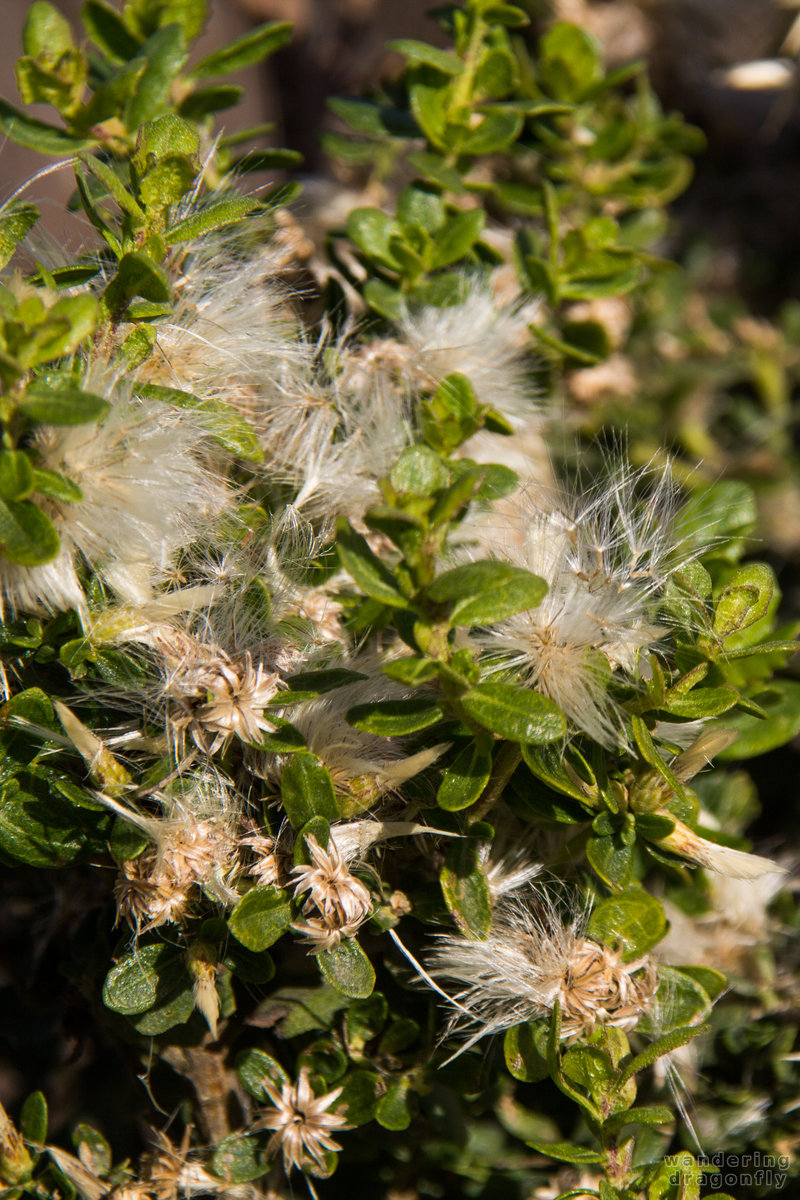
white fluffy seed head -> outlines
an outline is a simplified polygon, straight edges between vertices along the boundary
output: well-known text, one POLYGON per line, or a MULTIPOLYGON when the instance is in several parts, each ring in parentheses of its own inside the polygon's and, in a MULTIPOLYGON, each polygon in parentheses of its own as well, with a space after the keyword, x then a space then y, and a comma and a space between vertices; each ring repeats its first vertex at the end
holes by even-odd
POLYGON ((398 340, 410 353, 403 371, 413 387, 436 388, 449 374, 458 373, 468 377, 479 403, 496 410, 513 423, 524 423, 529 420, 535 405, 535 398, 528 376, 530 364, 526 354, 530 341, 525 311, 514 307, 498 307, 488 287, 475 280, 465 280, 466 297, 461 304, 444 307, 425 306, 406 316, 398 327, 398 340))
POLYGON ((450 996, 455 1010, 449 1020, 447 1033, 466 1037, 461 1053, 485 1036, 496 1034, 523 1022, 550 1016, 558 1000, 562 1017, 562 1038, 571 1042, 605 1023, 630 1031, 651 1005, 657 987, 657 974, 651 958, 625 963, 620 953, 585 937, 586 911, 567 919, 544 890, 533 889, 499 897, 494 908, 491 928, 485 939, 472 939, 459 935, 441 935, 426 963, 432 978, 446 989, 456 987, 450 996))
POLYGON ((13 609, 53 610, 85 604, 75 570, 81 559, 105 573, 125 599, 141 600, 143 581, 167 571, 178 550, 201 535, 228 504, 229 493, 222 479, 202 461, 208 439, 190 415, 162 404, 116 397, 112 408, 100 422, 74 426, 41 426, 33 439, 39 467, 65 475, 79 486, 84 496, 77 502, 42 500, 42 506, 56 525, 62 543, 58 559, 42 567, 24 568, 3 561, 0 573, 5 598, 13 609))
POLYGON ((621 741, 621 716, 608 690, 615 672, 634 686, 640 652, 656 644, 666 631, 655 619, 658 598, 677 563, 678 549, 670 533, 676 493, 666 470, 657 475, 643 494, 639 492, 648 477, 622 464, 611 472, 608 482, 585 495, 560 503, 533 493, 520 496, 514 507, 511 538, 496 530, 503 557, 544 578, 549 590, 539 606, 520 612, 477 634, 476 639, 498 668, 512 668, 561 707, 573 727, 612 749, 621 741))
POLYGON ((280 371, 282 362, 301 353, 297 335, 297 324, 283 286, 278 282, 279 256, 263 238, 256 242, 257 222, 250 221, 247 241, 238 233, 224 230, 188 244, 185 254, 170 263, 176 303, 169 320, 157 323, 154 353, 136 370, 140 379, 193 392, 204 399, 221 401, 245 412, 268 381, 280 371))

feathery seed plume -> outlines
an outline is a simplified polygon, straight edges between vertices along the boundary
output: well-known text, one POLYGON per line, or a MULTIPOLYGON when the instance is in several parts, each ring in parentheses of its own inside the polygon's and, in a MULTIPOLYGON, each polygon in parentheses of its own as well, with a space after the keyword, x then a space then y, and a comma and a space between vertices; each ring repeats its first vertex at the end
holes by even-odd
POLYGON ((556 1001, 560 1002, 563 1039, 573 1041, 606 1024, 631 1031, 652 1003, 658 982, 654 961, 647 956, 626 964, 619 953, 584 936, 585 914, 566 922, 544 890, 532 890, 524 897, 518 893, 502 897, 495 903, 491 929, 485 939, 471 939, 458 935, 440 935, 427 963, 431 976, 445 987, 455 984, 458 989, 450 999, 455 1008, 448 1022, 448 1034, 467 1034, 459 1054, 482 1038, 551 1014, 556 1001))

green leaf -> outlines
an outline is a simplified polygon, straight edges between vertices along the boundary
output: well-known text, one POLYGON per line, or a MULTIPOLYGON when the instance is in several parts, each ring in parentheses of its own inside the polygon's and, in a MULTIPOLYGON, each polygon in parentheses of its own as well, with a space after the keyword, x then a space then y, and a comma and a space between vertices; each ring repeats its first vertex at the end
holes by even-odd
POLYGON ((432 660, 419 656, 405 656, 391 661, 382 666, 382 672, 389 678, 398 682, 416 685, 435 679, 438 673, 436 663, 432 660))
POLYGON ((187 57, 183 32, 178 24, 170 24, 152 34, 141 47, 137 56, 147 64, 137 80, 133 93, 124 111, 124 124, 132 132, 159 115, 162 109, 168 106, 169 92, 187 57))
POLYGON ((263 1137, 239 1133, 233 1133, 222 1139, 216 1148, 211 1159, 211 1167, 215 1175, 234 1184, 241 1184, 250 1182, 260 1178, 270 1170, 271 1163, 266 1151, 266 1143, 263 1137))
POLYGON ((726 976, 712 967, 690 966, 680 965, 679 970, 682 975, 687 976, 701 987, 708 997, 712 1001, 722 994, 727 984, 726 976))
POLYGON ((348 1006, 345 1021, 346 1042, 352 1051, 361 1053, 368 1042, 378 1035, 386 1023, 388 1007, 385 997, 380 993, 375 992, 368 999, 355 1002, 348 1006))
POLYGON ((602 77, 600 47, 594 38, 575 25, 565 22, 560 22, 551 28, 540 43, 541 64, 540 69, 541 85, 548 94, 559 100, 573 101, 581 99, 602 77))
POLYGON ((279 1090, 291 1081, 281 1065, 270 1055, 256 1048, 249 1048, 240 1052, 236 1058, 236 1069, 237 1075, 244 1089, 261 1104, 269 1103, 269 1096, 263 1085, 266 1079, 279 1090))
POLYGON ((492 624, 518 612, 537 607, 547 593, 547 585, 544 580, 523 568, 496 561, 487 560, 459 566, 438 577, 428 590, 429 597, 435 600, 456 599, 449 621, 454 626, 471 626, 492 624))
POLYGON ((14 562, 26 567, 39 566, 51 561, 57 556, 59 548, 59 536, 50 518, 31 501, 0 501, 0 554, 14 562))
POLYGON ((610 1084, 615 1075, 615 1069, 607 1053, 596 1046, 576 1046, 567 1049, 562 1059, 561 1069, 565 1077, 584 1091, 596 1102, 600 1101, 609 1089, 610 1084))
MULTIPOLYGON (((625 831, 615 830, 608 835, 591 837, 586 846, 587 859, 600 878, 610 887, 616 889, 626 887, 631 881, 634 865, 634 856, 633 843, 636 837, 625 837, 625 831)), ((631 830, 634 826, 633 817, 628 813, 631 830)))
POLYGON ((348 97, 332 97, 327 102, 327 107, 354 131, 381 140, 387 135, 413 137, 417 130, 412 118, 403 110, 386 105, 377 104, 370 100, 348 97))
POLYGON ((0 268, 6 265, 12 256, 17 246, 27 235, 36 223, 39 217, 39 211, 31 204, 18 204, 0 211, 0 268))
POLYGON ((283 807, 294 829, 299 831, 313 816, 319 816, 332 823, 340 817, 334 789, 329 772, 316 756, 308 751, 298 750, 283 770, 281 777, 281 792, 283 807))
POLYGON ((396 271, 401 267, 391 248, 392 237, 397 234, 397 227, 393 219, 375 207, 361 207, 352 210, 347 219, 347 234, 356 245, 368 257, 396 271))
POLYGON ((259 1019, 277 1026, 280 1037, 291 1038, 316 1030, 331 1028, 339 1011, 347 1005, 346 999, 333 987, 325 984, 317 987, 282 987, 258 1007, 259 1019))
POLYGON ((375 981, 375 973, 369 959, 361 948, 356 939, 350 938, 329 949, 319 952, 316 956, 319 967, 325 979, 342 994, 361 1000, 371 995, 375 981))
POLYGON ((444 771, 442 781, 439 787, 436 800, 439 807, 448 811, 459 811, 470 806, 478 800, 483 792, 490 777, 492 768, 491 739, 488 735, 479 735, 461 750, 452 764, 444 771))
POLYGON ((146 1037, 156 1037, 179 1025, 185 1024, 194 1013, 194 1001, 192 988, 188 976, 168 995, 147 1012, 129 1018, 131 1024, 137 1032, 146 1037))
POLYGON ((72 1134, 72 1140, 82 1162, 88 1168, 97 1176, 103 1176, 109 1172, 112 1166, 112 1152, 109 1143, 101 1133, 88 1124, 82 1123, 76 1126, 72 1134))
MULTIPOLYGON (((244 95, 245 89, 236 85, 217 84, 198 88, 181 102, 178 112, 182 117, 193 122, 202 122, 207 116, 236 106, 244 95)), ((242 159, 237 161, 237 173, 247 169, 242 167, 242 159)))
POLYGON ((676 571, 668 581, 664 596, 664 608, 685 627, 691 629, 697 624, 698 618, 702 619, 705 614, 705 603, 711 598, 713 587, 711 577, 706 569, 698 561, 690 561, 676 571))
POLYGON ((19 413, 31 421, 61 426, 82 424, 98 421, 110 411, 111 404, 102 397, 71 386, 51 386, 35 379, 28 387, 23 400, 19 406, 19 413))
MULTIPOLYGON (((52 703, 48 695, 38 687, 31 687, 15 694, 3 707, 1 711, 3 719, 7 721, 10 716, 18 717, 35 724, 54 729, 58 728, 52 703)), ((12 748, 6 742, 6 750, 11 752, 12 748)), ((39 645, 40 641, 33 643, 39 645)))
POLYGON ((235 938, 246 948, 256 954, 273 945, 289 928, 292 920, 291 906, 284 892, 271 887, 256 887, 246 893, 233 909, 228 919, 228 927, 235 938))
POLYGON ((297 833, 293 853, 294 865, 308 865, 311 861, 311 856, 307 841, 307 837, 313 837, 322 849, 327 848, 330 838, 330 824, 323 817, 313 816, 297 833))
POLYGON ((663 707, 671 714, 690 719, 707 719, 718 716, 734 707, 740 700, 738 691, 732 686, 723 685, 719 687, 702 687, 693 689, 685 695, 668 695, 663 707))
POLYGON ((433 267, 439 268, 456 262, 468 255, 481 233, 485 223, 485 215, 482 209, 478 208, 465 212, 448 216, 444 229, 435 236, 433 267))
POLYGON ((414 39, 395 39, 386 44, 387 49, 401 54, 411 62, 423 64, 433 68, 447 75, 455 75, 460 73, 465 65, 457 55, 414 39))
POLYGON ((179 1025, 184 1025, 193 1015, 195 1006, 192 987, 188 974, 185 974, 183 981, 163 999, 145 1013, 129 1017, 128 1020, 137 1033, 149 1038, 156 1037, 179 1025))
POLYGON ((216 398, 202 399, 189 392, 157 384, 144 384, 136 386, 138 394, 147 398, 155 399, 178 408, 188 409, 198 413, 201 424, 218 443, 231 454, 250 462, 263 462, 263 452, 256 433, 244 418, 225 402, 216 398))
POLYGON ((420 697, 414 699, 379 702, 354 706, 346 714, 346 721, 360 731, 384 737, 405 735, 426 728, 442 719, 443 711, 439 704, 430 698, 420 697))
POLYGON ((102 0, 87 0, 81 10, 81 19, 89 35, 95 43, 113 62, 124 63, 136 56, 141 44, 140 40, 134 36, 116 12, 102 0))
POLYGON ((275 975, 275 964, 270 955, 264 951, 258 952, 250 952, 235 939, 229 941, 226 947, 224 957, 220 962, 236 977, 246 983, 262 985, 270 981, 275 975))
POLYGON ((513 1077, 523 1082, 538 1082, 548 1077, 549 1071, 546 1055, 547 1030, 539 1023, 528 1022, 513 1027, 507 1030, 504 1039, 504 1052, 507 1068, 513 1077))
POLYGON ((714 635, 723 640, 751 626, 768 612, 775 587, 775 576, 771 568, 764 563, 749 563, 736 570, 717 596, 713 626, 714 635))
POLYGON ((395 1056, 403 1053, 419 1040, 421 1031, 418 1023, 410 1018, 401 1017, 392 1022, 380 1038, 378 1046, 378 1055, 386 1054, 395 1056))
POLYGON ((199 149, 199 134, 190 123, 174 113, 168 111, 147 122, 139 131, 134 159, 134 164, 140 172, 145 173, 162 160, 178 157, 192 159, 197 156, 199 149))
POLYGON ((619 946, 623 949, 623 960, 630 962, 643 955, 661 940, 667 930, 667 924, 663 909, 658 900, 637 887, 602 900, 592 912, 587 928, 587 936, 612 948, 619 946))
POLYGON ((566 733, 566 719, 554 702, 537 693, 513 684, 498 682, 480 683, 461 697, 461 703, 470 717, 502 738, 523 744, 548 742, 564 737, 566 733))
POLYGON ((712 1006, 710 997, 700 982, 690 974, 685 974, 681 969, 661 964, 659 968, 659 987, 656 999, 657 1010, 659 1015, 658 1028, 668 1033, 672 1029, 696 1025, 710 1016, 712 1006))
POLYGON ((26 498, 34 488, 33 469, 29 457, 22 451, 0 450, 0 500, 20 500, 26 498))
POLYGON ((22 33, 22 42, 25 53, 34 58, 45 55, 55 61, 74 47, 74 43, 69 23, 53 5, 45 0, 34 0, 28 10, 22 33))
POLYGON ((393 576, 370 549, 363 537, 355 532, 347 522, 342 522, 339 527, 337 545, 339 556, 343 566, 363 591, 374 599, 394 607, 407 608, 409 603, 398 587, 393 576))
POLYGON ((491 928, 492 914, 492 899, 482 862, 482 850, 485 844, 492 836, 491 827, 482 823, 476 823, 471 827, 469 835, 453 840, 449 847, 444 865, 440 873, 440 882, 445 902, 461 932, 471 938, 485 938, 491 928))
POLYGON ((48 1123, 48 1109, 46 1099, 43 1093, 39 1091, 35 1091, 27 1096, 21 1108, 19 1125, 21 1134, 26 1141, 41 1145, 45 1143, 47 1137, 48 1123))
POLYGON ((541 1153, 557 1160, 579 1165, 598 1165, 606 1162, 606 1154, 590 1148, 567 1142, 554 1142, 534 1141, 526 1139, 525 1144, 541 1153))
POLYGON ((132 860, 139 856, 150 843, 148 836, 138 829, 126 822, 121 817, 116 817, 112 826, 111 832, 108 838, 108 846, 111 853, 118 863, 132 860))
POLYGON ((71 156, 94 145, 94 139, 76 138, 58 128, 31 117, 4 100, 0 98, 0 132, 19 145, 48 155, 71 156))
POLYGON ((373 278, 367 281, 363 293, 365 302, 377 313, 392 322, 399 322, 405 314, 405 301, 400 290, 381 279, 373 278))
POLYGON ((135 295, 154 302, 168 302, 172 296, 168 279, 163 269, 142 251, 129 251, 120 258, 116 274, 106 288, 105 299, 110 311, 119 315, 135 295))
POLYGON ((33 487, 35 491, 50 498, 73 503, 81 501, 83 497, 83 493, 79 486, 65 476, 57 472, 39 468, 33 468, 33 487))
POLYGON ((721 760, 740 760, 763 754, 787 743, 800 732, 800 682, 780 679, 750 697, 767 713, 767 720, 744 712, 728 713, 719 720, 720 727, 738 732, 737 740, 718 755, 721 760))
POLYGON ((160 942, 142 947, 138 946, 126 955, 108 973, 103 988, 103 1000, 105 1005, 112 1010, 129 1016, 144 1013, 175 988, 185 970, 181 957, 172 946, 160 942))
MULTIPOLYGON (((315 697, 368 678, 368 676, 360 672, 341 668, 333 668, 300 672, 287 678, 289 697, 293 693, 297 692, 309 697, 315 697)), ((285 693, 281 693, 281 699, 287 698, 285 693)))
POLYGON ((640 1071, 650 1066, 659 1058, 686 1044, 698 1035, 708 1032, 709 1026, 696 1026, 692 1028, 677 1029, 659 1038, 648 1045, 645 1049, 630 1060, 620 1074, 615 1085, 615 1089, 618 1093, 627 1081, 632 1078, 640 1071))
POLYGON ((191 76, 195 78, 207 78, 232 73, 244 67, 259 63, 286 43, 291 38, 292 26, 290 22, 280 22, 276 21, 263 24, 246 34, 204 58, 191 69, 191 76))
POLYGON ((305 1067, 310 1075, 321 1077, 328 1089, 339 1081, 346 1072, 348 1064, 348 1056, 333 1038, 326 1036, 313 1042, 302 1050, 297 1060, 297 1068, 298 1072, 305 1067))
POLYGON ((670 1124, 675 1119, 674 1112, 661 1104, 635 1107, 613 1114, 604 1121, 603 1126, 604 1133, 614 1133, 631 1124, 658 1125, 670 1124))
POLYGON ((450 477, 447 468, 441 457, 427 446, 413 446, 404 450, 392 468, 389 478, 392 487, 397 493, 421 497, 427 497, 449 485, 450 477))
POLYGON ((561 748, 553 745, 523 746, 522 751, 524 761, 535 776, 554 790, 586 805, 592 803, 592 798, 597 792, 596 779, 582 756, 577 755, 579 771, 570 763, 572 774, 567 769, 568 758, 561 748), (580 786, 581 782, 586 782, 586 791, 580 786), (589 777, 584 781, 584 775, 589 777))
POLYGON ((250 197, 242 196, 233 196, 202 207, 170 226, 165 235, 165 244, 170 245, 200 237, 225 226, 237 223, 260 207, 258 201, 250 197))
POLYGON ((491 4, 483 10, 482 16, 487 22, 499 24, 514 28, 522 27, 530 24, 531 18, 520 8, 513 5, 503 3, 491 4))
POLYGON ((146 61, 140 58, 135 58, 116 69, 104 83, 99 84, 80 115, 81 128, 90 129, 122 113, 131 100, 147 65, 146 61))
POLYGON ((137 224, 143 224, 145 217, 144 212, 132 193, 124 184, 117 173, 106 163, 95 156, 84 154, 78 156, 85 169, 102 183, 108 193, 118 204, 122 210, 132 216, 137 224))
POLYGON ((500 110, 488 110, 480 115, 480 121, 470 126, 469 133, 459 141, 459 149, 461 153, 479 156, 487 155, 506 150, 519 136, 523 128, 524 120, 522 115, 512 110, 500 110))
POLYGON ((7 782, 0 792, 0 850, 14 859, 36 867, 51 868, 58 867, 80 860, 94 844, 91 835, 96 822, 96 813, 78 815, 74 806, 54 795, 41 794, 44 790, 36 779, 23 777, 26 791, 14 780, 7 782))
POLYGON ((427 234, 436 235, 443 227, 447 219, 445 204, 441 196, 436 192, 417 185, 413 185, 404 189, 398 198, 397 205, 397 218, 401 225, 411 230, 424 230, 427 234))
POLYGON ((366 1123, 375 1118, 378 1101, 381 1078, 376 1072, 367 1070, 356 1070, 349 1073, 342 1082, 342 1092, 336 1104, 336 1111, 346 1117, 348 1126, 355 1127, 366 1123))
POLYGON ((395 1131, 401 1131, 407 1129, 411 1122, 413 1114, 410 1105, 410 1081, 405 1077, 394 1080, 390 1083, 385 1094, 379 1101, 376 1109, 375 1118, 379 1125, 388 1130, 395 1131))
POLYGON ((725 480, 697 490, 682 508, 676 520, 674 535, 677 544, 686 546, 687 551, 692 548, 705 549, 711 544, 714 557, 729 557, 729 548, 736 552, 735 543, 752 531, 756 524, 757 514, 754 493, 747 484, 733 480, 725 480), (725 546, 725 539, 730 539, 735 545, 730 548, 725 546))

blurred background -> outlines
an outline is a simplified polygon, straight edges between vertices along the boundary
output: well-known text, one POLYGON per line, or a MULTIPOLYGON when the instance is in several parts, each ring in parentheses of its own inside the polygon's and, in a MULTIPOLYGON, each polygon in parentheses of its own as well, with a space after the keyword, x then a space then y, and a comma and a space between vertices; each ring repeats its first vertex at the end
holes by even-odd
MULTIPOLYGON (((531 38, 552 18, 571 20, 599 37, 611 65, 646 58, 657 94, 666 108, 676 108, 705 131, 709 150, 698 162, 694 184, 677 208, 686 237, 710 233, 718 247, 730 251, 729 269, 738 273, 750 304, 767 313, 798 288, 800 264, 796 234, 796 196, 800 187, 800 0, 521 0, 533 18, 531 38)), ((366 93, 400 63, 384 50, 386 40, 401 36, 441 40, 440 30, 426 18, 430 0, 211 0, 209 23, 198 48, 201 55, 264 20, 290 20, 296 29, 292 42, 262 66, 242 71, 236 81, 246 86, 247 100, 232 119, 239 125, 275 121, 274 143, 303 153, 305 174, 322 175, 327 170, 319 142, 320 129, 333 124, 325 109, 329 95, 366 93)), ((16 100, 14 72, 28 0, 2 0, 3 38, 0 48, 0 94, 16 100)), ((0 158, 0 195, 4 198, 43 165, 40 156, 7 143, 0 158)), ((72 189, 69 170, 39 181, 34 189, 51 231, 60 237, 63 203, 72 189)), ((76 27, 82 0, 61 0, 60 6, 76 27)))

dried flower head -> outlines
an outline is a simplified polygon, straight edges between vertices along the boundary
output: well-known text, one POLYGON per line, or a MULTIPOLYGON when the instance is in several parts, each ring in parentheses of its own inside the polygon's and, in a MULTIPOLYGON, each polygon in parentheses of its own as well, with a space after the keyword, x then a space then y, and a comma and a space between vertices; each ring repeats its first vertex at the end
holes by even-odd
POLYGON ((249 1184, 233 1184, 211 1175, 197 1158, 193 1158, 189 1146, 188 1129, 180 1146, 174 1145, 163 1131, 153 1131, 154 1147, 145 1154, 142 1165, 142 1175, 146 1182, 136 1185, 149 1190, 142 1194, 144 1200, 183 1200, 193 1196, 218 1196, 225 1200, 256 1200, 256 1196, 262 1196, 249 1184))
POLYGON ((654 603, 675 564, 675 545, 669 531, 676 492, 666 471, 657 476, 645 496, 638 495, 644 477, 624 465, 617 468, 603 488, 560 508, 532 495, 519 497, 516 514, 520 541, 507 544, 504 556, 545 579, 549 592, 538 607, 520 612, 475 636, 499 667, 516 668, 527 682, 557 702, 573 726, 611 749, 621 741, 621 715, 609 690, 615 671, 633 685, 639 652, 657 642, 666 631, 653 620, 654 603))
POLYGON ((254 878, 258 886, 275 886, 279 884, 282 874, 276 849, 275 839, 259 832, 253 824, 253 832, 244 837, 240 838, 240 845, 248 847, 252 852, 254 860, 247 869, 247 874, 254 878))
POLYGON ((565 923, 553 901, 543 891, 532 889, 524 898, 518 893, 500 898, 495 905, 491 930, 485 939, 476 940, 457 935, 441 935, 428 961, 429 973, 445 987, 455 984, 459 989, 451 998, 456 1011, 450 1017, 447 1033, 464 1032, 469 1035, 460 1053, 485 1036, 501 1032, 523 1022, 549 1016, 558 1000, 562 1016, 562 1038, 572 1041, 592 1032, 598 1025, 611 1025, 630 1031, 649 1008, 656 991, 657 975, 653 960, 648 957, 625 963, 621 954, 584 936, 585 914, 565 923))
POLYGON ((168 672, 163 690, 168 702, 167 712, 172 739, 179 745, 188 731, 198 748, 212 755, 235 736, 246 742, 258 742, 262 731, 274 731, 275 725, 264 712, 283 684, 280 674, 261 662, 254 664, 249 653, 234 660, 219 648, 176 635, 158 640, 168 672))
POLYGON ((160 818, 127 816, 152 838, 154 843, 136 858, 122 863, 115 888, 119 919, 125 919, 138 931, 157 927, 167 923, 182 923, 190 916, 203 890, 220 903, 229 904, 239 898, 230 881, 238 869, 237 845, 229 798, 224 791, 207 785, 200 778, 195 796, 180 804, 172 803, 170 815, 160 818))
POLYGON ((269 1154, 282 1153, 284 1167, 287 1173, 293 1168, 303 1171, 313 1165, 325 1171, 325 1152, 337 1152, 341 1148, 331 1135, 331 1131, 347 1126, 343 1116, 327 1111, 343 1092, 341 1087, 317 1098, 311 1089, 307 1068, 302 1068, 296 1084, 284 1083, 279 1090, 269 1078, 263 1079, 263 1087, 275 1107, 258 1118, 254 1127, 274 1130, 267 1147, 269 1154))
POLYGON ((303 935, 308 938, 315 952, 334 946, 344 938, 351 937, 368 918, 372 910, 372 903, 369 891, 363 883, 353 875, 343 860, 333 839, 326 850, 320 847, 313 834, 307 834, 305 840, 311 859, 311 865, 299 865, 292 868, 291 874, 296 880, 294 894, 296 898, 309 893, 302 910, 306 917, 315 907, 319 913, 294 927, 303 935))

